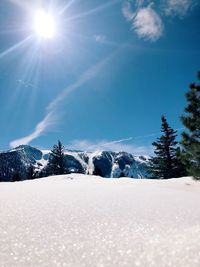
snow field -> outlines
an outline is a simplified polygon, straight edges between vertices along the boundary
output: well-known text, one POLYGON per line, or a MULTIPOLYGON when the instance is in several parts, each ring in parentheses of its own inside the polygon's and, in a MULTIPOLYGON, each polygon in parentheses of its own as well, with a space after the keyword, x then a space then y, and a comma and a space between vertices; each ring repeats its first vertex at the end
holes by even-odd
POLYGON ((67 266, 80 267, 84 266, 91 267, 152 266, 177 266, 200 267, 200 183, 194 181, 190 178, 183 178, 167 180, 152 180, 123 178, 119 179, 108 179, 77 174, 73 174, 28 181, 12 183, 0 183, 0 267, 17 266, 21 267, 36 266, 67 266))

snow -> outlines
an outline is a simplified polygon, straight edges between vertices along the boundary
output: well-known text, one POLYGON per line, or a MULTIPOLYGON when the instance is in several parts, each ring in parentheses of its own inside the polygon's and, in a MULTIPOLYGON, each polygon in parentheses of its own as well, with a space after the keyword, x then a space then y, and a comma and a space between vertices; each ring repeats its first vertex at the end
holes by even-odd
POLYGON ((84 170, 88 169, 87 168, 87 165, 85 161, 81 159, 80 155, 76 152, 72 151, 67 151, 66 150, 65 155, 69 155, 75 158, 81 165, 84 170))
POLYGON ((11 183, 0 183, 0 267, 52 266, 95 267, 151 266, 163 267, 168 266, 200 267, 200 183, 188 178, 165 180, 131 179, 127 178, 117 179, 104 179, 99 177, 76 174, 61 176, 57 176, 30 181, 11 183))
POLYGON ((48 154, 52 151, 50 150, 46 150, 42 149, 41 151, 43 154, 44 155, 48 154))
POLYGON ((92 175, 94 172, 95 167, 94 166, 93 158, 97 157, 95 158, 97 158, 101 156, 102 155, 102 151, 96 151, 94 152, 88 152, 88 156, 89 158, 88 162, 87 173, 92 175))
POLYGON ((134 159, 139 162, 142 163, 144 163, 150 159, 151 157, 147 155, 141 155, 143 156, 139 155, 141 156, 134 156, 134 159))
POLYGON ((48 162, 49 154, 51 151, 52 150, 41 150, 42 154, 42 158, 38 160, 36 160, 36 162, 35 166, 37 171, 40 171, 47 166, 48 162))

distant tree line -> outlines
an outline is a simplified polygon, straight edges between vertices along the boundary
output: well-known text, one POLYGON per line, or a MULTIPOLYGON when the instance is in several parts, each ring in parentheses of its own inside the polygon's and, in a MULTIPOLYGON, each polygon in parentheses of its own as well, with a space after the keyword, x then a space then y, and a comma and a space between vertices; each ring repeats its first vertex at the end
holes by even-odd
MULTIPOLYGON (((190 175, 197 179, 200 179, 200 85, 196 83, 190 84, 188 92, 186 94, 187 105, 185 109, 185 114, 181 116, 181 120, 183 124, 185 129, 182 133, 180 142, 177 142, 177 131, 173 130, 169 125, 165 116, 163 114, 161 117, 161 129, 162 135, 154 142, 152 144, 154 148, 154 152, 155 156, 150 159, 149 163, 148 170, 152 177, 153 178, 159 178, 164 179, 176 177, 180 177, 190 175)), ((200 81, 200 71, 198 74, 198 78, 200 81)))
MULTIPOLYGON (((28 168, 28 169, 25 179, 27 180, 35 179, 37 177, 35 172, 34 170, 34 166, 32 165, 31 164, 28 168)), ((11 182, 16 182, 24 180, 24 179, 21 175, 20 172, 16 171, 14 171, 11 177, 11 182)))

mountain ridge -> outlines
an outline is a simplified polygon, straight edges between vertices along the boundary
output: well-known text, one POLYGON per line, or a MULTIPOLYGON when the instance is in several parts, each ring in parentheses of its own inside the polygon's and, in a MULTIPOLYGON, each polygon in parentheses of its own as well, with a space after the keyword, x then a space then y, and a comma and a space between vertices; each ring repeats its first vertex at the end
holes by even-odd
MULTIPOLYGON (((65 149, 64 163, 69 173, 81 173, 85 174, 98 175, 107 178, 119 178, 124 176, 134 178, 149 178, 146 168, 148 161, 149 157, 145 156, 134 156, 130 153, 124 152, 100 151, 88 152, 73 150, 69 150, 65 149)), ((45 176, 45 171, 47 167, 50 150, 41 150, 37 148, 27 145, 21 145, 13 149, 6 151, 0 152, 0 177, 1 181, 10 181, 14 173, 18 173, 22 179, 27 179, 27 177, 30 167, 33 168, 34 173, 36 178, 38 177, 45 176)))

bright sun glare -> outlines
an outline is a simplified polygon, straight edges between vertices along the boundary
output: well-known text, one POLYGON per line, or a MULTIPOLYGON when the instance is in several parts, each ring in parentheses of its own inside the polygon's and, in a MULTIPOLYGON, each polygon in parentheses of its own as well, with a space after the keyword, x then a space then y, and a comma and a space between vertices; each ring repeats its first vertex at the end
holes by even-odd
POLYGON ((36 12, 34 20, 34 29, 36 34, 41 38, 47 39, 51 39, 55 36, 56 32, 56 24, 55 19, 52 14, 46 12, 42 10, 40 10, 36 12))

